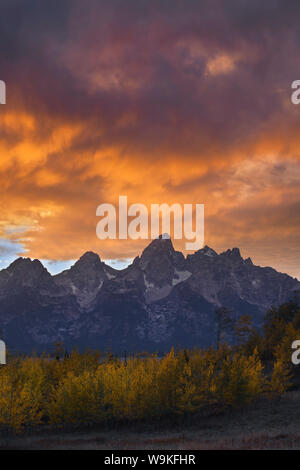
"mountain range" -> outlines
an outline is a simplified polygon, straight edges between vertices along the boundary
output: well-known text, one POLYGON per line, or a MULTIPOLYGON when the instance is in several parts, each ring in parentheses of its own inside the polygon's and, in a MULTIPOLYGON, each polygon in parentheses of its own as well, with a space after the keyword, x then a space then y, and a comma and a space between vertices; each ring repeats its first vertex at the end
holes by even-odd
POLYGON ((285 302, 300 294, 300 282, 286 274, 280 273, 270 267, 255 266, 249 258, 243 259, 238 248, 229 249, 220 254, 207 246, 186 257, 174 249, 171 239, 160 237, 151 242, 144 250, 126 269, 117 270, 102 262, 98 254, 87 252, 69 269, 52 276, 38 259, 18 258, 7 268, 0 271, 0 326, 8 348, 14 351, 33 352, 51 351, 57 341, 63 342, 68 350, 76 346, 81 350, 88 347, 117 353, 143 351, 167 351, 171 346, 190 347, 206 347, 216 342, 216 321, 215 312, 218 307, 229 308, 236 319, 241 314, 251 314, 255 326, 260 327, 267 309, 285 302))

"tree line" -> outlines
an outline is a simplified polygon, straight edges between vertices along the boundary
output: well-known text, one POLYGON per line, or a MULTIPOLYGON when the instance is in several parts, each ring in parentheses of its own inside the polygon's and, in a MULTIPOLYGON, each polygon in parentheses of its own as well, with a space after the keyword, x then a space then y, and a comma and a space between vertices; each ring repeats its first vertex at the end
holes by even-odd
POLYGON ((266 314, 264 326, 260 332, 253 327, 249 316, 242 316, 234 325, 236 341, 230 346, 226 343, 223 333, 230 323, 225 310, 217 312, 218 341, 216 346, 203 350, 196 348, 192 350, 172 350, 161 358, 154 354, 130 356, 123 360, 110 354, 102 355, 97 351, 88 351, 81 353, 75 350, 68 354, 58 345, 53 359, 48 355, 29 357, 9 357, 7 365, 0 368, 0 427, 18 432, 30 427, 46 424, 61 426, 72 424, 81 425, 142 420, 153 421, 198 413, 209 410, 223 410, 253 403, 257 400, 278 398, 292 385, 295 369, 291 363, 291 342, 300 338, 300 309, 296 302, 290 302, 277 308, 270 309, 266 314))

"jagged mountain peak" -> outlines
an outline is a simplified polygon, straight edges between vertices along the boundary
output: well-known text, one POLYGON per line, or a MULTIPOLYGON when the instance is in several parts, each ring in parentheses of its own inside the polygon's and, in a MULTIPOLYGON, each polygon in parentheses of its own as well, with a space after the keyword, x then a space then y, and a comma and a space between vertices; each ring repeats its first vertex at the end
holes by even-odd
POLYGON ((8 266, 5 271, 12 277, 22 279, 24 278, 27 282, 31 279, 42 279, 46 278, 51 279, 51 275, 44 266, 38 259, 34 259, 19 257, 8 266))
POLYGON ((142 255, 147 252, 157 250, 161 250, 173 252, 175 251, 173 245, 171 238, 167 234, 163 234, 151 241, 149 245, 145 248, 142 254, 142 255))
POLYGON ((207 245, 204 246, 204 247, 196 252, 194 253, 197 254, 213 257, 218 256, 215 250, 214 250, 207 245))
POLYGON ((9 288, 16 285, 28 286, 48 286, 49 288, 54 286, 53 280, 51 275, 43 265, 38 259, 34 259, 19 257, 14 261, 5 269, 2 270, 0 274, 0 288, 9 288))
MULTIPOLYGON (((70 269, 64 271, 64 273, 69 273, 73 275, 82 273, 87 272, 85 273, 99 272, 103 272, 104 270, 105 263, 102 262, 98 254, 91 251, 87 251, 72 265, 70 269)), ((60 274, 57 275, 60 276, 60 274)))
POLYGON ((162 265, 166 263, 170 264, 183 264, 185 259, 182 253, 174 249, 172 241, 170 237, 163 238, 167 235, 160 235, 159 237, 151 241, 151 243, 144 249, 140 258, 140 266, 143 270, 147 268, 147 266, 155 264, 162 265))
POLYGON ((108 278, 112 269, 106 266, 104 262, 101 262, 99 255, 91 251, 89 251, 84 253, 72 267, 55 276, 55 282, 69 293, 75 296, 80 305, 85 308, 89 307, 93 301, 104 283, 108 278))
POLYGON ((75 264, 76 265, 78 266, 88 264, 99 265, 101 264, 101 260, 99 255, 98 254, 91 251, 87 251, 79 258, 75 264))
POLYGON ((171 238, 164 238, 161 236, 153 240, 144 250, 139 261, 139 267, 143 274, 145 289, 146 287, 145 295, 147 302, 149 302, 164 297, 169 294, 175 284, 181 281, 179 280, 187 277, 191 274, 186 272, 183 273, 185 262, 185 257, 181 252, 174 250, 171 238))
POLYGON ((237 259, 242 260, 242 255, 241 257, 240 249, 236 247, 234 247, 234 248, 226 250, 225 252, 221 253, 221 256, 224 256, 229 257, 233 259, 237 259))
POLYGON ((41 262, 37 259, 33 259, 29 258, 19 257, 10 264, 7 269, 10 272, 23 270, 34 269, 37 271, 47 271, 46 269, 41 262))

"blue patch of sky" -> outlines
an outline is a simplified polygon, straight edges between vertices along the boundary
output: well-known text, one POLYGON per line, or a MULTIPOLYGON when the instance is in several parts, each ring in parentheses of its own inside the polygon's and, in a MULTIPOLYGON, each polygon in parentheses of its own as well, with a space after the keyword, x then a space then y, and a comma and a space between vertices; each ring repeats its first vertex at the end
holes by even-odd
MULTIPOLYGON (((24 254, 25 250, 21 243, 12 241, 6 238, 0 238, 0 270, 8 267, 13 261, 19 257, 21 252, 26 257, 24 254)), ((60 260, 55 260, 41 259, 41 262, 52 275, 57 274, 69 268, 77 261, 74 259, 62 261, 60 260)), ((124 259, 114 259, 104 260, 105 263, 116 269, 120 270, 125 268, 132 263, 133 259, 131 258, 124 259)))

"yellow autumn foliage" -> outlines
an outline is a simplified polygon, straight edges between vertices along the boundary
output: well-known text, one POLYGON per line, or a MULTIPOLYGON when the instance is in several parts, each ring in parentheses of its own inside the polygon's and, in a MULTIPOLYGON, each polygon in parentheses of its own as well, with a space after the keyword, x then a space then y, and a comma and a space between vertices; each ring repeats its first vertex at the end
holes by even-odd
POLYGON ((212 406, 230 407, 254 401, 262 394, 271 390, 282 394, 285 390, 285 372, 278 362, 270 381, 264 376, 262 365, 256 350, 252 355, 247 355, 223 345, 218 351, 212 348, 206 350, 180 351, 175 353, 173 349, 161 359, 152 354, 142 358, 138 356, 129 358, 125 361, 110 356, 101 358, 98 353, 88 352, 81 354, 75 350, 70 356, 59 361, 48 357, 12 359, 7 366, 0 368, 0 427, 7 427, 18 431, 27 426, 33 426, 43 422, 55 425, 78 424, 89 424, 115 421, 152 420, 197 412, 212 406))

